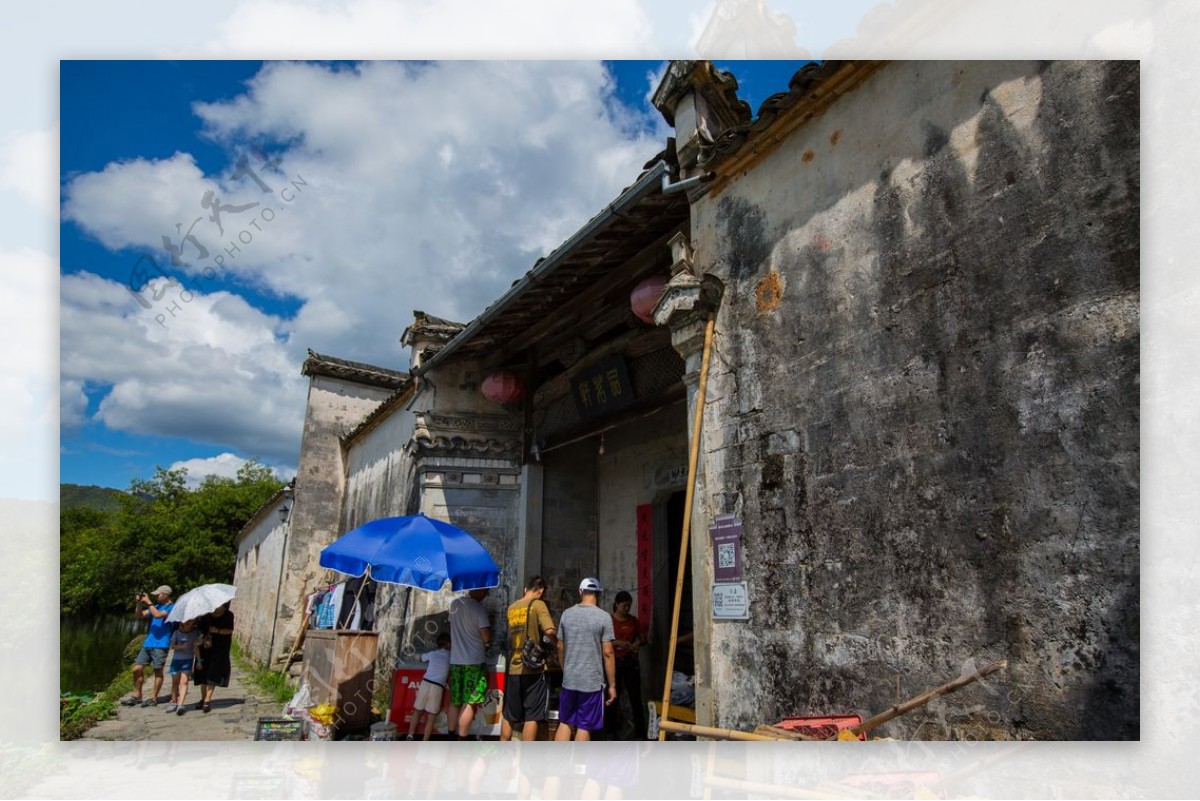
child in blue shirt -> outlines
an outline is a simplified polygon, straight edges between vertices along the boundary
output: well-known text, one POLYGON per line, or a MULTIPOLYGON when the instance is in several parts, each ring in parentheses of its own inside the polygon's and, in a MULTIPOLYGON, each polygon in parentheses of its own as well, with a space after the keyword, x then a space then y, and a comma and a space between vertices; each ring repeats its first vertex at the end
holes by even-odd
POLYGON ((183 715, 189 681, 194 668, 199 663, 200 631, 196 628, 195 620, 188 620, 180 624, 171 637, 170 645, 174 649, 169 669, 172 679, 172 691, 171 702, 165 711, 183 715))

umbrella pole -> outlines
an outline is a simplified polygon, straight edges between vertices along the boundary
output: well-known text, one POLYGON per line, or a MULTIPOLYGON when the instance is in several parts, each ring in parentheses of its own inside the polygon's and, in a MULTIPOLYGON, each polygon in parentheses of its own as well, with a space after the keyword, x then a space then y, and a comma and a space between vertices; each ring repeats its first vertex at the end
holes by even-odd
MULTIPOLYGON (((412 588, 406 585, 402 617, 399 629, 399 634, 397 646, 397 659, 404 651, 406 646, 404 641, 407 640, 408 645, 411 646, 412 638, 407 629, 409 617, 412 588)), ((393 666, 393 672, 389 675, 387 711, 389 716, 394 702, 395 680, 395 666, 393 666)))
POLYGON ((370 579, 370 565, 368 564, 364 571, 363 578, 355 595, 352 610, 359 605, 359 601, 363 590, 366 584, 370 579))

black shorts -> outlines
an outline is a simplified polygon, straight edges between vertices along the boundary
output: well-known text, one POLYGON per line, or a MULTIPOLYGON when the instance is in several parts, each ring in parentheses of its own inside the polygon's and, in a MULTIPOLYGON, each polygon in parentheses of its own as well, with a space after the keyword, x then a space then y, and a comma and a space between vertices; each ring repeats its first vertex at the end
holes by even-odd
POLYGON ((511 674, 507 676, 503 714, 505 719, 513 726, 520 726, 527 722, 539 722, 548 719, 549 697, 545 672, 534 674, 511 674))

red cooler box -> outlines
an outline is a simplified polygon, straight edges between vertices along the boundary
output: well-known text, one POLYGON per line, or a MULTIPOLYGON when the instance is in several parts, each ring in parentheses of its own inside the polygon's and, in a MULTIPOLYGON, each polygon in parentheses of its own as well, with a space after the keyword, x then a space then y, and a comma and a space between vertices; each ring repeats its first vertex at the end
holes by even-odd
MULTIPOLYGON (((417 695, 425 670, 425 662, 404 662, 397 665, 393 677, 392 700, 388 719, 396 725, 398 733, 402 736, 408 732, 417 695)), ((488 701, 479 708, 470 733, 486 736, 500 736, 500 721, 503 707, 506 673, 505 663, 501 657, 494 666, 488 666, 488 701)), ((440 716, 434 730, 438 734, 446 734, 445 716, 440 716)), ((449 691, 448 686, 443 695, 443 713, 449 710, 449 691)))
POLYGON ((411 720, 411 716, 424 671, 424 663, 403 663, 395 669, 393 680, 391 707, 388 720, 396 725, 398 732, 402 735, 408 732, 411 720))

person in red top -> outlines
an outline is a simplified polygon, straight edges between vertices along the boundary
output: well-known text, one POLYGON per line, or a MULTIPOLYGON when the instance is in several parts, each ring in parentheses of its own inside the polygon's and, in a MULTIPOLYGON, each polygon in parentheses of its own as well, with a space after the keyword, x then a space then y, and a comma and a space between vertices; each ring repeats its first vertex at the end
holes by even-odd
MULTIPOLYGON (((644 643, 638 618, 630 613, 632 598, 629 592, 622 590, 616 594, 612 614, 615 639, 614 644, 618 698, 627 698, 630 708, 631 722, 634 727, 636 740, 646 738, 645 708, 642 701, 639 650, 644 643)), ((618 729, 613 721, 613 731, 618 729)))

